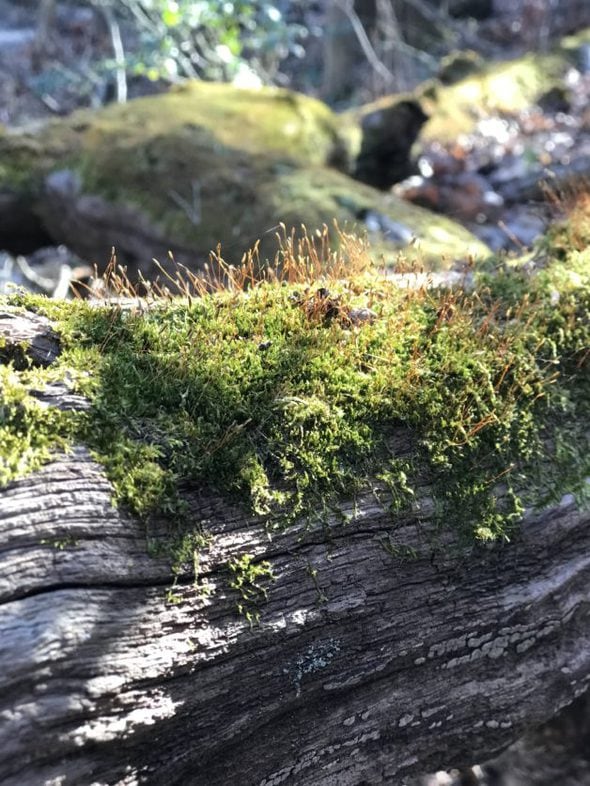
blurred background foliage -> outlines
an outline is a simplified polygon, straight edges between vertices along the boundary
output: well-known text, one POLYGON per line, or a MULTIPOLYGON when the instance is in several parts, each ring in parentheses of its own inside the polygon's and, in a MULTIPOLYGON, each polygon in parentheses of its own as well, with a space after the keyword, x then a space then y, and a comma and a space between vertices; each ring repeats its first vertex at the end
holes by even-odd
POLYGON ((37 18, 36 48, 40 60, 52 58, 76 73, 78 81, 94 84, 89 90, 94 104, 117 98, 123 102, 128 96, 127 83, 143 79, 162 87, 183 78, 228 81, 247 86, 261 84, 286 86, 320 97, 336 108, 367 101, 388 93, 409 90, 438 72, 442 58, 456 50, 473 49, 484 57, 511 56, 525 50, 546 50, 557 37, 590 23, 590 4, 585 0, 425 0, 179 0, 45 0, 16 3, 0 0, 0 7, 30 6, 37 18), (57 44, 59 28, 76 27, 84 57, 70 58, 57 44), (110 82, 110 89, 96 90, 96 85, 110 82))
POLYGON ((144 73, 153 78, 201 78, 221 81, 272 82, 277 79, 280 64, 290 53, 303 53, 299 41, 307 32, 302 25, 287 21, 279 6, 264 0, 197 0, 124 0, 98 3, 94 0, 93 5, 110 5, 114 14, 136 28, 139 44, 130 64, 135 73, 144 73))

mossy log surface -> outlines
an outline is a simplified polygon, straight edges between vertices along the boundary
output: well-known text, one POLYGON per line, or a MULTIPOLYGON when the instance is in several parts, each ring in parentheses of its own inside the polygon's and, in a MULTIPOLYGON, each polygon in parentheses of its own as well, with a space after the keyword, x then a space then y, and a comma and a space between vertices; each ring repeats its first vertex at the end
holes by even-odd
MULTIPOLYGON (((190 484, 184 491, 190 519, 206 522, 211 539, 199 562, 196 582, 181 575, 170 595, 173 578, 167 559, 147 556, 147 547, 165 538, 166 518, 152 520, 149 528, 112 504, 112 486, 86 448, 79 445, 32 473, 5 486, 0 497, 0 632, 0 780, 7 786, 43 783, 151 784, 343 786, 401 783, 411 773, 484 759, 583 694, 590 681, 590 512, 578 510, 570 496, 537 514, 527 514, 512 543, 459 546, 451 532, 434 536, 427 515, 401 517, 396 532, 406 545, 403 555, 385 547, 391 531, 391 515, 373 494, 359 496, 349 524, 328 520, 319 526, 296 524, 271 541, 259 521, 220 498, 190 484), (241 598, 228 566, 247 551, 253 566, 270 563, 274 580, 254 626, 235 611, 241 598)), ((85 406, 57 384, 44 392, 44 404, 67 410, 85 406)))

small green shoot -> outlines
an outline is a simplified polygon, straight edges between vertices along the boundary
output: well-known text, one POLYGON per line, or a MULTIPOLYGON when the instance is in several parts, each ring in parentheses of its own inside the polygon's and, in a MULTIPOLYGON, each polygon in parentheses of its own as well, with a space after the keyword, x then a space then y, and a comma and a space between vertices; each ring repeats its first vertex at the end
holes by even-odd
POLYGON ((268 598, 268 583, 275 580, 271 565, 268 561, 256 562, 253 555, 246 553, 229 561, 228 566, 231 574, 230 587, 239 593, 241 599, 238 603, 237 608, 239 613, 246 618, 251 627, 259 623, 260 615, 259 605, 268 598))

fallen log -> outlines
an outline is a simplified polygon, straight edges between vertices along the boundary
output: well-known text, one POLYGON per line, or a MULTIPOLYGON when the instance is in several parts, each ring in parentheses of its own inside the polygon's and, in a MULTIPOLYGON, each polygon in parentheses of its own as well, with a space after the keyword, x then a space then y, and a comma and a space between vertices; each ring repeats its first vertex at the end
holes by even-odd
POLYGON ((46 318, 29 312, 25 316, 15 309, 5 309, 0 311, 0 362, 12 361, 17 367, 29 361, 43 366, 50 365, 59 354, 60 349, 59 338, 46 318))
MULTIPOLYGON (((425 486, 417 507, 400 513, 393 524, 386 494, 375 486, 316 524, 300 521, 272 538, 261 520, 197 484, 186 483, 182 491, 189 521, 207 528, 208 540, 194 555, 194 572, 173 570, 163 548, 171 521, 162 512, 143 521, 112 503, 113 489, 103 467, 83 444, 74 444, 68 453, 55 452, 50 463, 8 483, 0 492, 0 779, 3 784, 179 784, 261 786, 314 786, 403 783, 407 775, 484 760, 582 695, 590 683, 590 512, 577 507, 571 494, 539 512, 528 511, 511 542, 464 544, 450 527, 441 532, 432 519, 425 486)), ((65 382, 34 392, 44 406, 68 413, 88 406, 65 382)), ((43 319, 36 329, 47 332, 43 319)))
POLYGON ((403 535, 418 553, 410 562, 394 557, 383 547, 391 527, 388 516, 374 500, 363 500, 356 523, 327 532, 298 529, 270 543, 261 528, 215 499, 193 497, 191 514, 209 520, 213 539, 197 585, 176 586, 172 603, 166 593, 172 579, 166 562, 147 556, 145 530, 111 505, 109 486, 96 464, 82 447, 4 490, 0 511, 2 549, 0 778, 4 784, 53 783, 64 777, 71 783, 286 784, 372 784, 400 782, 406 774, 484 759, 582 694, 590 679, 590 514, 578 512, 570 499, 526 521, 516 542, 454 554, 432 553, 425 533, 409 524, 403 535), (236 613, 238 598, 224 564, 244 550, 271 564, 275 579, 255 627, 236 613))

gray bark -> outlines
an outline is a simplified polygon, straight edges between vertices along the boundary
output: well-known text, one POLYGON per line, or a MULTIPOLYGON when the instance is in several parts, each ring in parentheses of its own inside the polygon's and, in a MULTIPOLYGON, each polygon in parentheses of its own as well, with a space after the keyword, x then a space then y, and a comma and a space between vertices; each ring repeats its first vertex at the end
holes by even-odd
POLYGON ((17 366, 31 362, 36 365, 48 366, 57 358, 60 352, 60 341, 49 320, 42 316, 28 312, 24 313, 17 309, 0 307, 0 362, 12 361, 17 366))
MULTIPOLYGON (((201 786, 346 786, 398 784, 411 774, 484 760, 580 696, 590 682, 590 513, 578 510, 570 496, 551 509, 527 517, 513 543, 461 550, 449 535, 434 535, 426 519, 393 521, 374 493, 359 500, 354 521, 309 528, 302 525, 269 539, 262 524, 203 489, 185 490, 194 522, 204 522, 211 535, 211 545, 201 554, 197 586, 187 575, 175 589, 176 603, 166 599, 172 576, 166 559, 149 557, 146 549, 165 538, 166 521, 153 521, 146 527, 111 504, 111 488, 101 469, 82 445, 32 475, 9 484, 0 494, 0 779, 4 786, 50 783, 91 784, 197 784, 201 786), (240 598, 231 588, 227 560, 245 553, 270 561, 276 578, 260 611, 260 624, 253 627, 235 610, 240 598), (391 556, 390 537, 417 550, 412 561, 391 556)), ((81 405, 58 386, 46 394, 46 403, 61 406, 81 405)))

